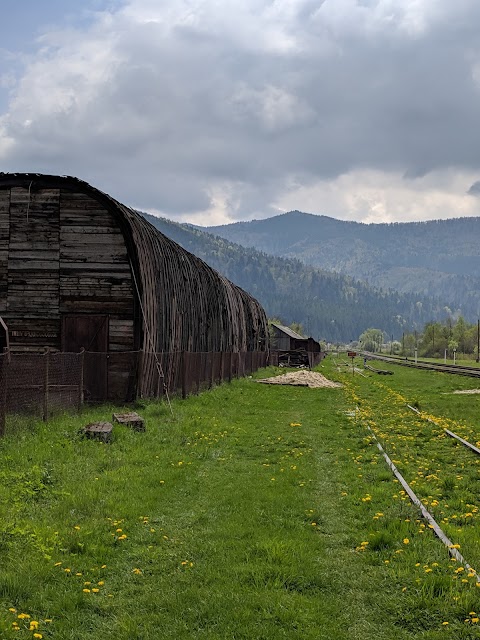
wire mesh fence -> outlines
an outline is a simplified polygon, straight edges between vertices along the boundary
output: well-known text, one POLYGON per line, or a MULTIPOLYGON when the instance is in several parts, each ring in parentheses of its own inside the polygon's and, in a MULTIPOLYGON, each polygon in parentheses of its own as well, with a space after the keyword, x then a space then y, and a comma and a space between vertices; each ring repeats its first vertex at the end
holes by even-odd
POLYGON ((11 353, 6 351, 0 355, 0 435, 4 435, 7 415, 28 415, 45 420, 57 412, 78 410, 84 403, 117 402, 130 402, 139 397, 187 396, 201 392, 221 382, 248 375, 269 364, 278 364, 278 356, 275 352, 205 353, 182 352, 152 353, 142 351, 101 353, 84 351, 77 353, 52 352, 47 350, 43 353, 11 353), (145 371, 151 372, 146 383, 143 375, 145 371))

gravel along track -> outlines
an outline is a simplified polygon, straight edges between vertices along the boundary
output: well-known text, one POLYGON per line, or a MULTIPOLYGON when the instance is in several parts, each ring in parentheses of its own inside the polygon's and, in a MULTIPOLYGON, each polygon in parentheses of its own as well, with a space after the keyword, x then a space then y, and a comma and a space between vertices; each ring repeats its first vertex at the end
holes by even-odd
POLYGON ((285 374, 269 378, 257 380, 256 382, 267 384, 289 385, 296 386, 303 386, 313 388, 335 388, 342 387, 342 385, 329 380, 319 373, 305 370, 290 372, 285 374))

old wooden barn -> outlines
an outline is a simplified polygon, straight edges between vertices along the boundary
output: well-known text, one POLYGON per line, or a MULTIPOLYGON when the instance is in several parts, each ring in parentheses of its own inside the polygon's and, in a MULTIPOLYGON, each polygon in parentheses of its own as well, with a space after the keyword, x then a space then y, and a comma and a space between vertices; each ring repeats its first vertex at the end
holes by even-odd
MULTIPOLYGON (((54 352, 91 352, 109 354, 183 352, 215 352, 234 353, 265 351, 268 343, 268 330, 264 310, 256 300, 150 225, 140 214, 83 181, 73 177, 32 174, 4 174, 0 175, 0 315, 7 327, 11 352, 33 352, 47 348, 54 352)), ((158 385, 158 360, 145 357, 135 363, 135 395, 152 395, 158 385)), ((109 384, 125 385, 127 376, 132 387, 132 362, 118 357, 108 370, 109 384)), ((99 386, 103 375, 101 367, 97 373, 99 386)))
POLYGON ((320 344, 311 337, 307 338, 294 331, 289 327, 277 323, 271 322, 270 347, 278 352, 278 359, 279 363, 294 366, 301 365, 316 366, 320 361, 323 354, 321 353, 320 344))

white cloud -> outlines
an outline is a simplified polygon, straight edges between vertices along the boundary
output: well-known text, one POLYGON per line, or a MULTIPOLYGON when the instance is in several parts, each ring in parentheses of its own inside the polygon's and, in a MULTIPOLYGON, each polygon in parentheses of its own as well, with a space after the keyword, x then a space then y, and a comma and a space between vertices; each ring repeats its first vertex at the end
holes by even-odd
POLYGON ((280 196, 276 204, 279 210, 288 211, 296 208, 303 211, 327 215, 346 220, 355 220, 367 223, 392 222, 434 219, 480 215, 480 199, 472 197, 467 192, 478 174, 444 170, 432 172, 425 176, 412 180, 406 180, 399 172, 393 173, 371 170, 360 170, 339 176, 333 180, 323 181, 307 186, 292 186, 289 192, 280 196))
POLYGON ((233 93, 228 105, 231 117, 239 122, 246 121, 256 121, 262 129, 270 133, 276 132, 293 127, 301 126, 308 123, 315 116, 314 112, 307 104, 291 93, 280 87, 268 84, 258 89, 250 87, 243 82, 233 93))

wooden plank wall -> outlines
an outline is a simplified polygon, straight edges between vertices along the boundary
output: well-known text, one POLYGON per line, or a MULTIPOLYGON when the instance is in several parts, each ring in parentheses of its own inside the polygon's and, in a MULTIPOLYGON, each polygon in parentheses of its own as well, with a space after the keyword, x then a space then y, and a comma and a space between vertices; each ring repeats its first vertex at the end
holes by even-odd
POLYGON ((13 187, 0 190, 0 315, 4 317, 9 327, 12 349, 35 350, 45 347, 62 349, 61 320, 65 314, 100 314, 109 316, 109 350, 114 351, 126 351, 134 348, 134 310, 133 287, 127 251, 122 233, 112 213, 88 195, 63 189, 13 187))
POLYGON ((8 254, 9 232, 10 206, 10 190, 0 191, 0 315, 4 315, 7 309, 8 274, 8 254))
POLYGON ((32 192, 28 189, 17 187, 10 189, 10 221, 8 267, 8 284, 6 318, 10 333, 12 346, 19 341, 26 347, 35 347, 40 339, 43 346, 57 347, 60 333, 59 310, 59 189, 46 189, 39 192, 32 192))
POLYGON ((62 190, 60 202, 60 313, 65 314, 87 313, 96 314, 108 314, 110 318, 109 334, 110 338, 109 350, 114 351, 124 351, 132 349, 134 345, 133 332, 134 328, 133 315, 133 289, 127 251, 122 233, 112 214, 92 198, 85 194, 62 190))

